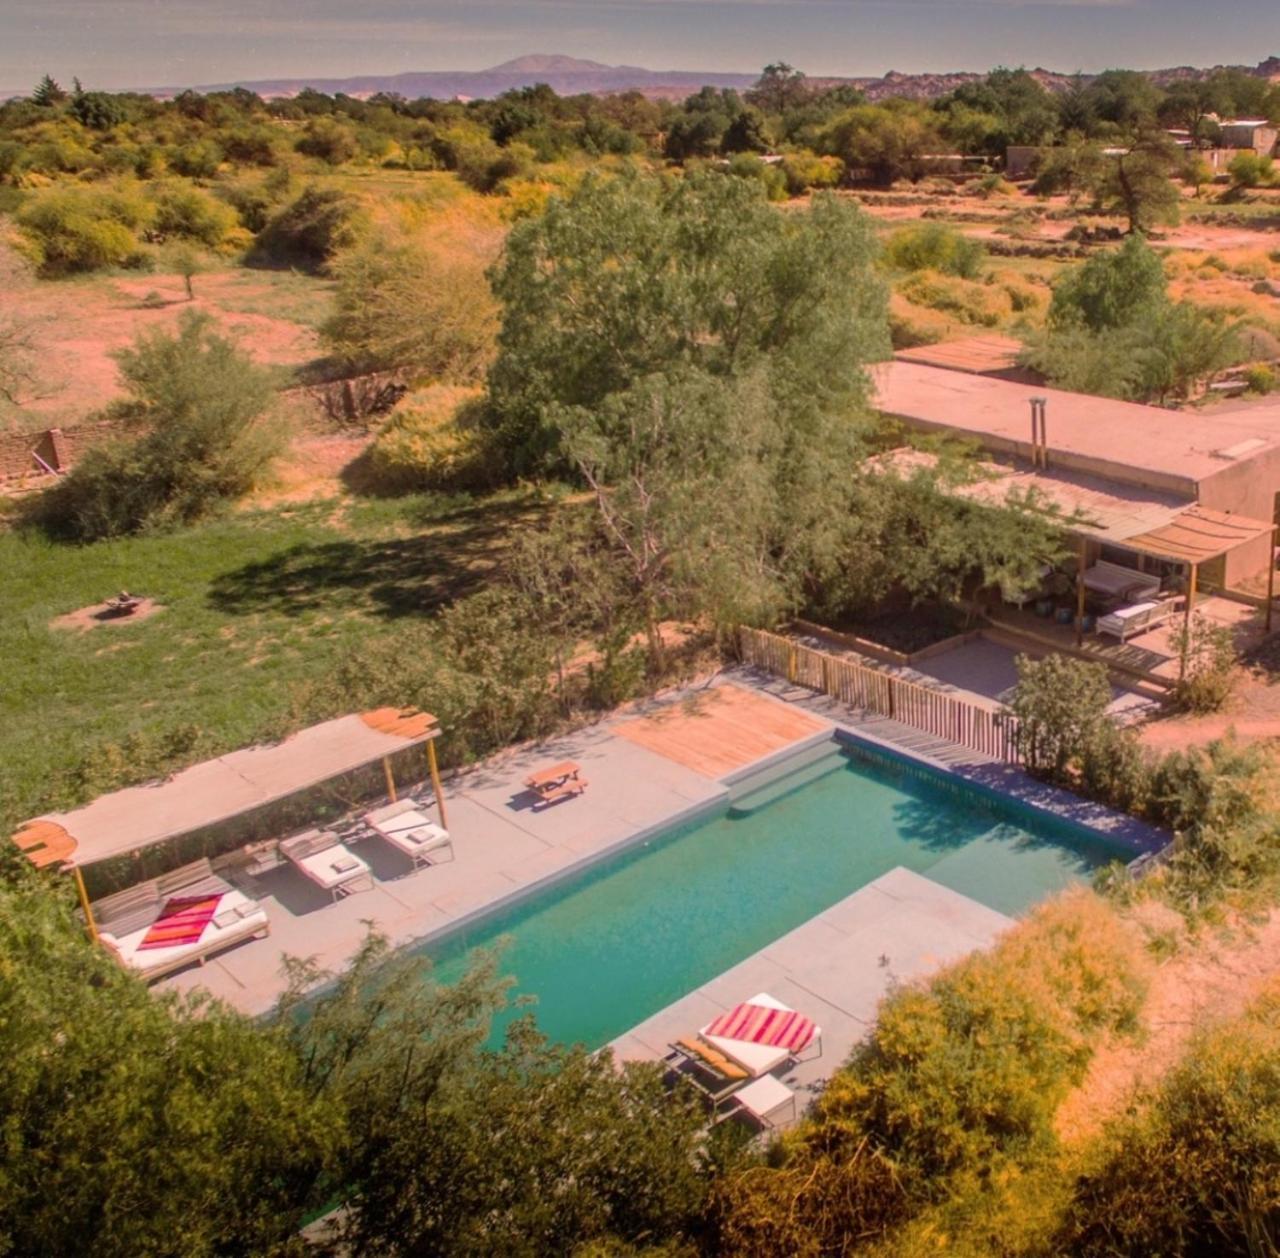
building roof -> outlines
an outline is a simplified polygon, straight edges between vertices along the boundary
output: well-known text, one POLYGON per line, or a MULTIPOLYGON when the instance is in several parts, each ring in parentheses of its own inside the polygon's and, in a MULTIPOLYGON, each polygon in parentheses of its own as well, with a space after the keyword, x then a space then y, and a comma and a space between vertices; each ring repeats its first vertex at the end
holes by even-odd
POLYGON ((1195 497, 1198 483, 1234 464, 1280 445, 1280 408, 1214 413, 1170 410, 893 360, 873 369, 879 409, 924 430, 948 430, 974 437, 989 450, 1031 459, 1030 401, 1037 396, 1047 399, 1046 426, 1050 467, 1121 480, 1189 498, 1195 497))
POLYGON ((253 810, 438 736, 440 729, 435 717, 418 711, 388 708, 327 721, 302 731, 277 744, 247 748, 193 766, 164 781, 116 791, 70 812, 46 814, 27 823, 13 838, 34 865, 83 866, 145 848, 253 810))
MULTIPOLYGON (((956 496, 994 506, 1006 505, 1011 495, 1021 499, 1033 496, 1044 505, 1058 508, 1072 533, 1111 543, 1127 545, 1127 539, 1152 532, 1170 524, 1192 505, 1191 500, 1074 473, 1017 468, 982 459, 971 464, 972 479, 955 485, 950 491, 956 496)), ((904 475, 937 465, 938 457, 932 453, 903 447, 877 457, 880 465, 904 475)))
POLYGON ((1022 343, 1009 337, 993 335, 968 337, 940 343, 907 348, 895 352, 895 359, 958 371, 982 374, 1010 371, 1017 368, 1022 343))

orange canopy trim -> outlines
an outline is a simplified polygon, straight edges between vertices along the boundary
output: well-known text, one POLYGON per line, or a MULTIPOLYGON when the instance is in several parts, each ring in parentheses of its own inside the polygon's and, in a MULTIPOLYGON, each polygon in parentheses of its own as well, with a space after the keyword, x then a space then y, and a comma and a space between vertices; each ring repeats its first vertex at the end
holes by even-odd
POLYGON ((27 823, 13 836, 15 844, 24 852, 30 862, 38 868, 66 861, 76 849, 76 840, 60 825, 51 821, 38 819, 27 823))
POLYGON ((378 732, 413 740, 436 736, 440 733, 437 719, 434 715, 411 708, 384 707, 360 714, 361 720, 370 728, 378 732))

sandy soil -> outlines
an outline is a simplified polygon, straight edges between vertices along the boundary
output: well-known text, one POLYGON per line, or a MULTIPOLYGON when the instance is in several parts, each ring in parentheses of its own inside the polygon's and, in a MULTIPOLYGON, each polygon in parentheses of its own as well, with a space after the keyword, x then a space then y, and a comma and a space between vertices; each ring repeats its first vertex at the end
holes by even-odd
MULTIPOLYGON (((1280 972, 1280 911, 1275 911, 1264 923, 1185 947, 1156 970, 1142 1016, 1146 1035, 1139 1043, 1124 1042, 1105 1047, 1096 1054, 1084 1082, 1061 1105, 1055 1122, 1060 1138, 1076 1143, 1097 1132, 1106 1120, 1122 1113, 1140 1086, 1151 1086, 1176 1063, 1194 1033, 1214 1023, 1240 1014, 1280 972)), ((1147 905, 1151 928, 1177 929, 1178 917, 1169 910, 1147 905)))
POLYGON ((230 270, 195 277, 195 301, 188 301, 180 276, 155 274, 134 277, 53 282, 32 280, 0 286, 0 314, 13 313, 34 321, 39 355, 40 395, 23 406, 23 423, 29 427, 74 423, 119 394, 117 368, 111 354, 131 343, 140 331, 153 328, 173 329, 187 310, 202 310, 214 315, 223 329, 236 335, 255 360, 268 365, 298 366, 318 356, 320 347, 313 329, 282 315, 246 313, 244 307, 271 309, 280 299, 276 277, 239 270, 230 270), (152 308, 142 303, 153 292, 165 303, 152 308))
POLYGON ((135 624, 151 617, 164 610, 164 605, 144 596, 135 610, 128 615, 114 615, 106 601, 82 608, 55 618, 50 623, 51 628, 72 630, 82 632, 97 628, 135 624))

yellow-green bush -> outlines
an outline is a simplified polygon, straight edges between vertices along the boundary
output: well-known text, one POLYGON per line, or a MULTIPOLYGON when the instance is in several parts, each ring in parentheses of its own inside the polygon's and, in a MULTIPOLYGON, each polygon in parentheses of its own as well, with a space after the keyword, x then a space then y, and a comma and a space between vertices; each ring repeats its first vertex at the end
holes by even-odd
POLYGON ((951 315, 963 323, 983 327, 996 327, 1011 316, 1014 308, 1009 295, 1004 289, 925 269, 909 276, 898 285, 898 291, 913 304, 933 309, 951 315))
POLYGON ((1201 1037, 1181 1063, 1134 1114, 1113 1125, 1101 1142, 1093 1163, 1078 1183, 1068 1225, 1053 1252, 1081 1255, 1262 1255, 1280 1252, 1280 987, 1274 986, 1245 1016, 1201 1037))
POLYGON ((53 275, 87 271, 132 264, 139 258, 137 231, 153 222, 155 208, 139 189, 126 184, 114 187, 88 188, 53 188, 33 198, 21 211, 17 221, 26 238, 32 257, 43 273, 53 275))
POLYGON ((451 386, 433 386, 409 397, 381 430, 368 455, 368 471, 373 488, 390 493, 424 490, 482 488, 488 481, 482 442, 475 425, 469 422, 469 414, 483 403, 481 389, 451 386))

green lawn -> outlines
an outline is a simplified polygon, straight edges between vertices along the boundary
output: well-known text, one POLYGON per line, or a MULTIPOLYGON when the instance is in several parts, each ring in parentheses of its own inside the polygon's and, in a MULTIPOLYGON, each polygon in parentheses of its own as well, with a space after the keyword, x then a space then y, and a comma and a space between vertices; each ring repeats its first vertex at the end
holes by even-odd
POLYGON ((92 747, 136 732, 196 723, 222 748, 239 746, 278 729, 288 719, 292 691, 375 639, 480 586, 512 528, 538 511, 533 497, 503 494, 484 500, 430 495, 341 505, 334 502, 242 514, 182 532, 74 547, 10 533, 0 535, 0 586, 6 594, 0 629, 0 823, 4 830, 44 809, 71 802, 66 776, 92 747), (145 621, 74 630, 49 627, 53 618, 99 601, 121 588, 156 598, 165 610, 145 621))

